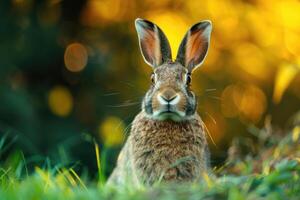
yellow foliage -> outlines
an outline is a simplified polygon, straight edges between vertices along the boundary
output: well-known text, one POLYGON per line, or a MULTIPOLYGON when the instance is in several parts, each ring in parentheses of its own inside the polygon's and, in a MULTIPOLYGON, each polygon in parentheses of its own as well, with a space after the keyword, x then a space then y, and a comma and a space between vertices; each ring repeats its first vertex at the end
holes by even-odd
POLYGON ((36 166, 35 170, 43 180, 45 182, 44 186, 44 190, 47 190, 50 186, 50 188, 54 188, 55 185, 54 184, 51 179, 51 175, 50 172, 46 171, 43 171, 41 168, 37 167, 36 166))
POLYGON ((296 126, 293 130, 292 138, 294 142, 298 141, 298 140, 300 137, 300 126, 296 126))
POLYGON ((204 172, 202 175, 203 175, 203 177, 209 188, 212 187, 213 184, 211 179, 208 174, 204 172))
POLYGON ((275 103, 279 103, 281 99, 283 94, 288 87, 291 82, 294 78, 298 72, 299 70, 296 66, 289 64, 283 64, 285 65, 281 65, 278 71, 275 79, 275 83, 273 95, 273 100, 275 103))

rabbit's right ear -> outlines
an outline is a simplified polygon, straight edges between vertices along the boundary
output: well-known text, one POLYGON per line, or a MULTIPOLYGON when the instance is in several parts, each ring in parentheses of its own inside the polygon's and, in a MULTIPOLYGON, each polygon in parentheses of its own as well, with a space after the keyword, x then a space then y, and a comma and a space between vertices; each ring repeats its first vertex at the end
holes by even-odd
POLYGON ((139 19, 139 18, 135 20, 135 26, 137 31, 139 42, 140 49, 144 58, 145 62, 151 66, 154 67, 158 66, 166 62, 171 59, 171 51, 169 43, 166 37, 159 27, 153 23, 149 21, 141 19, 139 19))
POLYGON ((207 54, 209 46, 210 41, 210 37, 212 28, 212 24, 209 20, 205 20, 198 23, 192 26, 188 32, 186 34, 183 40, 180 45, 177 56, 176 61, 180 62, 183 66, 187 67, 190 73, 202 64, 207 54))

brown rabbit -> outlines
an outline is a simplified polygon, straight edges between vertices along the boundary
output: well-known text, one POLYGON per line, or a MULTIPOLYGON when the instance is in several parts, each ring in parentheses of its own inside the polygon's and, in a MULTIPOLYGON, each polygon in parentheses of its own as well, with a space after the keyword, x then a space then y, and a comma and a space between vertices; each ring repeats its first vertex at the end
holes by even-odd
POLYGON ((118 184, 151 185, 156 182, 160 181, 165 182, 190 182, 200 180, 203 173, 208 172, 209 166, 209 156, 208 147, 206 139, 205 125, 197 113, 197 103, 195 94, 190 89, 191 75, 192 71, 202 64, 206 56, 208 50, 212 26, 210 21, 202 21, 192 26, 183 39, 178 51, 176 61, 172 61, 170 45, 166 37, 160 28, 152 22, 141 19, 136 19, 135 24, 138 35, 140 48, 145 61, 154 69, 151 77, 152 83, 142 102, 142 110, 135 118, 132 125, 130 134, 118 158, 117 165, 108 181, 109 184, 118 184))

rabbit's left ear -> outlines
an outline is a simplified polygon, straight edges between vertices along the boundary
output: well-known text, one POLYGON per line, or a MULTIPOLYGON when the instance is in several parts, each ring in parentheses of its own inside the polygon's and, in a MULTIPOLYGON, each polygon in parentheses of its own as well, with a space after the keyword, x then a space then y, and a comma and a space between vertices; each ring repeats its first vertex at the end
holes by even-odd
POLYGON ((172 58, 171 53, 171 51, 169 43, 165 35, 159 27, 155 24, 147 20, 141 19, 140 20, 139 18, 135 20, 135 26, 137 31, 139 42, 140 48, 143 56, 146 63, 153 67, 159 66, 160 65, 166 62, 172 58))
POLYGON ((207 54, 210 41, 210 37, 212 28, 211 22, 207 20, 198 23, 192 26, 188 32, 186 34, 179 47, 177 56, 176 61, 180 62, 183 66, 187 67, 189 72, 191 72, 202 64, 207 54))

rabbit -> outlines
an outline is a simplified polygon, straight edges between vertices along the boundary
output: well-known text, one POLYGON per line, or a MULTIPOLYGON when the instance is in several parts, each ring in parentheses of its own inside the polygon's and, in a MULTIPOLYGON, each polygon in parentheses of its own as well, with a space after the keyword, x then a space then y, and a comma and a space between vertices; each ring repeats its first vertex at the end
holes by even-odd
POLYGON ((153 72, 150 79, 152 83, 143 100, 141 112, 135 117, 132 123, 131 130, 126 142, 120 153, 117 161, 117 165, 108 180, 107 184, 128 185, 152 185, 158 182, 169 183, 175 183, 201 181, 204 173, 209 174, 210 165, 209 164, 210 157, 206 137, 206 130, 203 122, 197 112, 197 100, 195 95, 190 88, 192 72, 202 64, 207 54, 209 46, 212 25, 209 20, 202 21, 192 26, 188 31, 181 42, 176 60, 172 62, 171 49, 169 43, 165 35, 157 25, 147 20, 137 18, 135 23, 140 49, 145 62, 153 68, 153 72))

